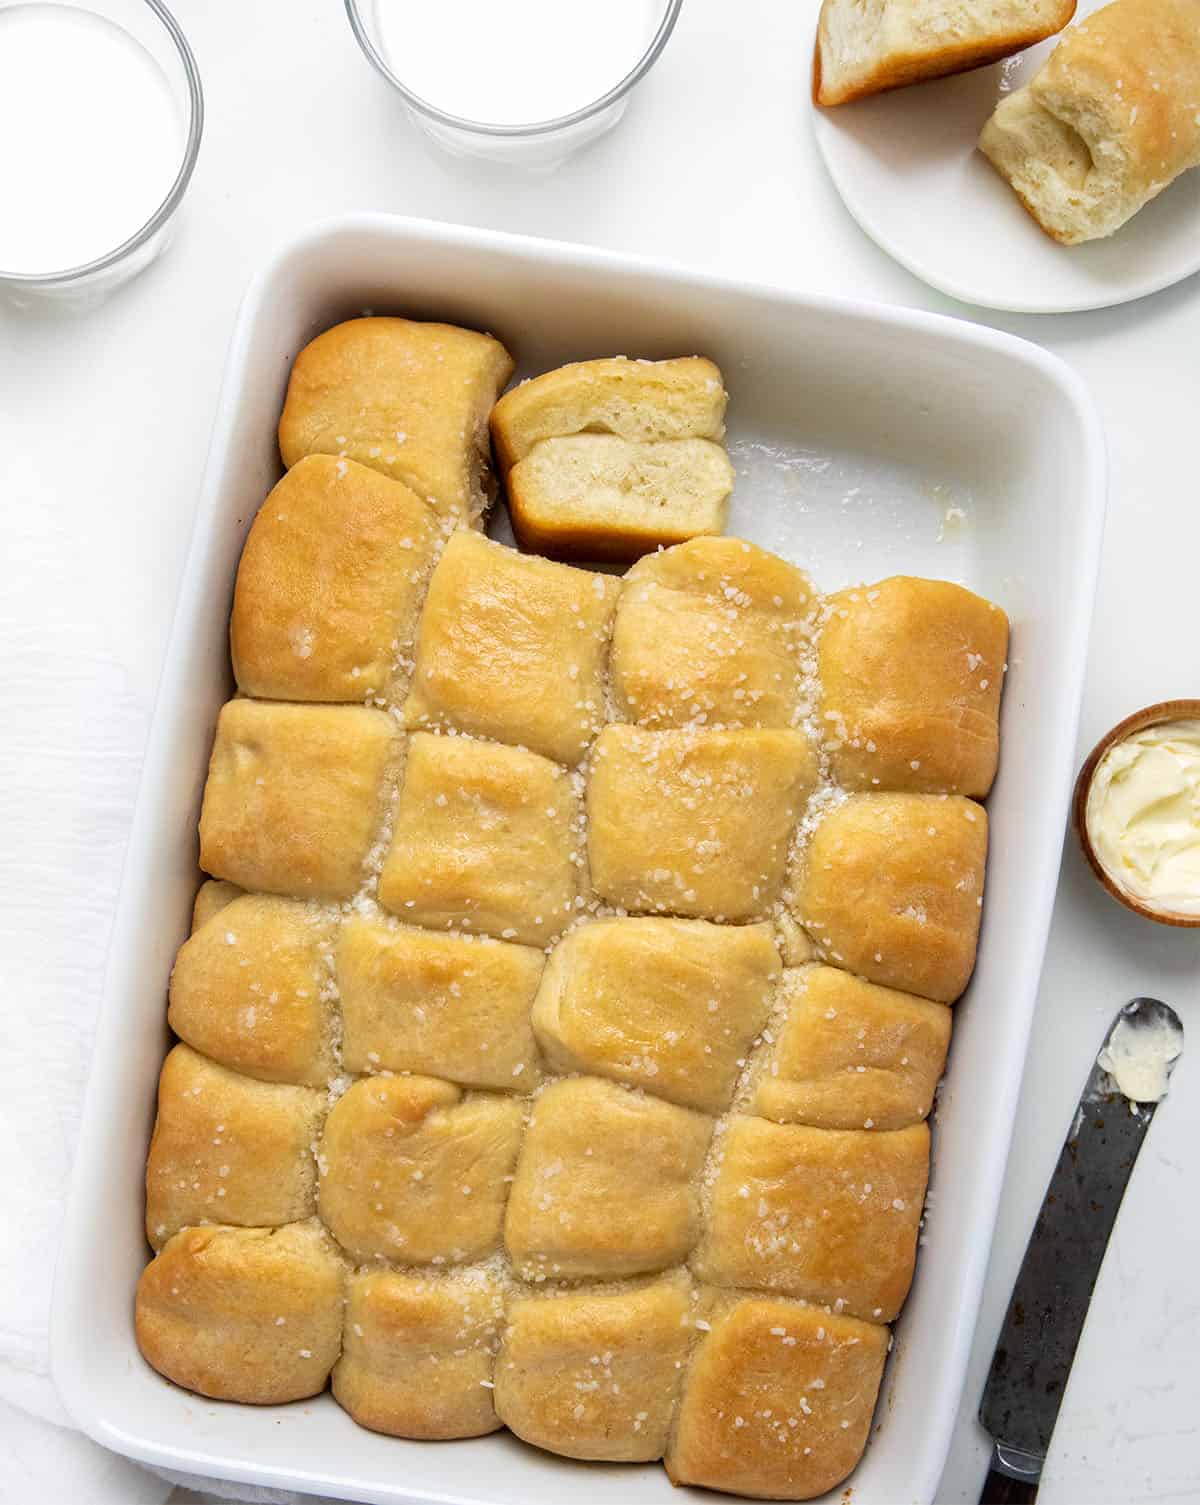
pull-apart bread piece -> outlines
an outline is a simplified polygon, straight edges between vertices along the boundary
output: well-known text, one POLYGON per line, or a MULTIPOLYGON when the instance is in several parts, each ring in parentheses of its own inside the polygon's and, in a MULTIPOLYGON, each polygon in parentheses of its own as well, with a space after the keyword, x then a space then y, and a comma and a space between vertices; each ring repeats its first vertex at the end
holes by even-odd
POLYGON ((685 1275, 678 1274, 619 1290, 609 1286, 573 1293, 540 1294, 513 1301, 496 1367, 495 1400, 498 1414, 516 1435, 543 1449, 570 1457, 617 1462, 649 1461, 663 1456, 692 1337, 692 1289, 685 1275))
POLYGON ((402 748, 394 720, 384 711, 355 706, 308 706, 234 699, 220 711, 200 818, 200 865, 207 873, 249 889, 303 898, 341 900, 351 898, 366 877, 367 862, 385 810, 387 790, 402 748))
POLYGON ((540 1077, 540 1064, 529 1015, 546 960, 543 951, 482 936, 439 933, 401 924, 391 917, 352 916, 343 923, 335 955, 343 1024, 342 1063, 344 1070, 357 1073, 404 1071, 444 1077, 466 1086, 523 1092, 531 1091, 540 1077))
POLYGON ((329 1112, 318 1153, 320 1215, 340 1245, 357 1262, 388 1258, 404 1264, 462 1264, 488 1257, 499 1248, 507 1184, 515 1162, 523 1124, 522 1105, 514 1098, 491 1093, 465 1093, 449 1082, 421 1076, 381 1077, 357 1080, 329 1112))
POLYGON ((425 1440, 443 1440, 484 1435, 502 1426, 492 1401, 495 1355, 504 1314, 504 1291, 496 1275, 485 1266, 445 1272, 425 1271, 358 1270, 349 1278, 342 1354, 332 1373, 333 1396, 358 1424, 386 1434, 425 1440))
POLYGON ((987 842, 987 816, 983 807, 959 796, 872 793, 853 795, 824 812, 798 855, 788 902, 822 958, 879 985, 950 1004, 962 994, 973 970, 980 922, 987 842))
POLYGON ((803 670, 810 666, 815 600, 807 575, 779 558, 737 538, 700 538, 643 558, 628 571, 617 609, 612 648, 613 695, 618 719, 650 727, 792 727, 811 709, 803 699, 803 670))
POLYGON ((671 1481, 753 1498, 805 1500, 824 1494, 843 1480, 857 1464, 866 1444, 890 1339, 887 1328, 777 1297, 719 1297, 691 1362, 682 1393, 676 1424, 664 1461, 671 1481))
POLYGON ((148 1240, 155 1249, 184 1226, 209 1223, 266 1226, 298 1221, 316 1212, 316 1168, 312 1152, 325 1112, 326 1094, 315 1089, 252 1079, 218 1065, 181 1043, 168 1054, 160 1075, 157 1113, 146 1169, 146 1227, 148 1240))
POLYGON ((851 790, 884 789, 987 797, 997 768, 999 740, 998 718, 1008 639, 1008 620, 1000 608, 959 586, 941 581, 895 576, 873 585, 845 590, 829 598, 819 641, 821 727, 834 781, 851 790))
POLYGON ((506 1215, 505 1242, 518 1276, 535 1282, 586 1277, 609 1279, 666 1269, 685 1260, 700 1232, 699 1177, 712 1132, 712 1121, 700 1114, 596 1078, 579 1077, 548 1084, 536 1098, 531 1122, 523 1143, 506 1215))
POLYGON ((385 317, 363 317, 334 326, 306 345, 294 361, 279 427, 279 445, 284 464, 289 468, 308 455, 323 454, 359 462, 399 481, 429 503, 447 525, 479 524, 495 492, 489 464, 487 419, 492 406, 513 372, 512 358, 494 337, 453 326, 385 317))
POLYGON ((1063 244, 1071 245, 1111 235, 1183 172, 1200 165, 1200 0, 1116 0, 1068 32, 1029 85, 1004 97, 982 131, 979 146, 1044 231, 1063 244))
POLYGON ((411 736, 390 849, 379 882, 381 904, 408 923, 443 929, 452 927, 530 946, 544 946, 565 928, 580 902, 583 816, 573 777, 551 761, 524 749, 470 739, 419 732, 411 736))
POLYGON ((817 780, 817 758, 804 732, 766 729, 652 731, 612 724, 596 740, 587 792, 590 866, 594 887, 604 900, 627 911, 659 913, 734 922, 764 918, 780 894, 792 833, 817 780), (634 811, 653 812, 650 818, 630 819, 634 811))
POLYGON ((705 1233, 693 1263, 698 1279, 720 1286, 776 1291, 871 1321, 890 1322, 898 1315, 911 1283, 928 1173, 930 1135, 924 1122, 896 1131, 832 1130, 733 1115, 718 1141, 705 1233))
POLYGON ((778 1003, 783 1014, 768 1055, 761 1063, 751 1098, 752 1112, 780 1123, 800 1123, 823 1128, 892 1130, 906 1127, 927 1117, 945 1061, 951 1033, 951 1011, 946 1005, 871 984, 844 971, 819 965, 784 972, 778 1003))
POLYGON ((496 451, 507 485, 514 529, 525 548, 570 558, 622 560, 701 534, 722 532, 734 473, 722 445, 726 396, 719 368, 702 357, 687 357, 656 362, 613 358, 571 364, 523 383, 500 398, 490 419, 496 451))
POLYGON ((323 1086, 338 1073, 333 1042, 336 1030, 333 966, 335 924, 327 911, 316 904, 262 895, 239 895, 217 912, 217 923, 201 926, 180 948, 170 979, 168 1023, 194 1049, 239 1072, 262 1080, 323 1086))
POLYGON ((604 673, 613 614, 620 585, 614 577, 528 556, 475 534, 463 532, 451 538, 434 572, 422 618, 412 690, 404 710, 409 727, 451 729, 526 747, 570 767, 578 762, 605 718, 604 673))
POLYGON ((824 0, 820 15, 814 63, 813 98, 820 106, 838 105, 879 92, 980 67, 1020 51, 1058 32, 1073 18, 1076 0, 978 0, 968 5, 947 0, 824 0))
POLYGON ((780 968, 770 925, 718 926, 704 921, 656 918, 603 919, 574 929, 554 948, 533 1005, 532 1026, 552 1071, 593 1073, 640 1088, 684 1106, 716 1114, 729 1104, 740 1068, 767 1021, 780 968))
POLYGON ((340 1351, 346 1264, 316 1219, 280 1227, 192 1227, 177 1233, 143 1271, 135 1298, 136 1341, 148 1363, 176 1384, 216 1399, 268 1405, 306 1398, 322 1392, 340 1351))
POLYGON ((403 691, 409 674, 416 623, 440 534, 433 510, 405 486, 359 464, 315 454, 298 462, 272 490, 257 514, 245 544, 238 571, 230 631, 234 673, 242 693, 266 699, 330 702, 359 702, 403 691))
POLYGON ((242 896, 245 891, 235 884, 218 879, 206 879, 201 884, 194 899, 191 930, 193 934, 237 898, 242 896))

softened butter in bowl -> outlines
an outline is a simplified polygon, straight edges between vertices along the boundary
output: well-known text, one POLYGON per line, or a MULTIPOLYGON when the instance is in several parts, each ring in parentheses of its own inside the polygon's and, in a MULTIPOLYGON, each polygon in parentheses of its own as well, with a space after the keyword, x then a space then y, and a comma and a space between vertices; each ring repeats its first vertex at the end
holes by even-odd
POLYGON ((1200 715, 1144 722, 1144 712, 1116 730, 1093 754, 1082 823, 1087 853, 1120 898, 1140 912, 1175 923, 1200 924, 1200 715))

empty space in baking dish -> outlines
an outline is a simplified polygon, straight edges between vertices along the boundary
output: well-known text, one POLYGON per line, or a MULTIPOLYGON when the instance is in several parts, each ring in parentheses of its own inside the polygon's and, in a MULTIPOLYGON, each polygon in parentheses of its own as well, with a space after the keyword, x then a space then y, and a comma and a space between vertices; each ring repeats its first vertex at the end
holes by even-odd
POLYGON ((490 328, 511 347, 523 377, 570 360, 620 352, 647 358, 701 352, 719 362, 730 392, 729 443, 738 474, 729 528, 807 568, 823 589, 900 572, 955 579, 1002 604, 1012 618, 1013 640, 1002 714, 1001 771, 991 798, 992 845, 978 969, 957 1013, 950 1063, 934 1122, 933 1196, 912 1294, 900 1320, 868 1452, 851 1482, 856 1505, 929 1500, 937 1485, 962 1384, 1001 1184, 1061 852, 1104 504, 1104 450, 1094 409, 1076 377, 1058 360, 1001 333, 935 317, 748 286, 584 249, 383 216, 363 216, 316 228, 284 250, 253 283, 235 332, 177 618, 163 675, 114 932, 58 1280, 52 1338, 55 1376, 72 1415, 100 1443, 160 1466, 373 1502, 515 1505, 568 1492, 581 1505, 619 1505, 632 1487, 647 1504, 679 1498, 657 1466, 581 1464, 532 1450, 504 1433, 447 1446, 403 1441, 362 1431, 328 1397, 269 1409, 214 1403, 172 1387, 142 1361, 133 1338, 133 1288, 148 1254, 142 1229, 144 1161, 166 1036, 165 984, 197 883, 195 826, 216 712, 230 691, 226 627, 240 547, 255 511, 280 472, 274 433, 292 357, 321 328, 368 309, 490 328))

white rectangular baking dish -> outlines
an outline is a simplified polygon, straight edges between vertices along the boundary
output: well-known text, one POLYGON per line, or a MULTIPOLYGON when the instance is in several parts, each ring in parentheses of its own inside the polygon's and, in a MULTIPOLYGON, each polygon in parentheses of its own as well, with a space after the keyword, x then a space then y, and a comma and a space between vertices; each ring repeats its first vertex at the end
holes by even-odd
POLYGON ((810 567, 823 588, 900 572, 955 578, 1005 605, 1014 623, 979 967, 958 1012, 950 1065, 936 1120, 932 1210, 912 1296, 899 1324, 871 1445, 853 1481, 855 1505, 918 1505, 934 1495, 961 1389, 1013 1119, 1057 875, 1103 519, 1105 460, 1099 420, 1079 380, 1059 360, 1004 334, 948 319, 739 283, 591 250, 424 222, 366 215, 319 226, 287 247, 252 283, 237 324, 129 847, 56 1287, 52 1342, 54 1373, 68 1410, 93 1439, 131 1457, 170 1468, 372 1502, 513 1505, 569 1494, 578 1505, 620 1505, 634 1488, 643 1505, 679 1499, 659 1469, 575 1464, 526 1448, 507 1435, 439 1446, 387 1439, 356 1427, 328 1397, 270 1410, 209 1402, 171 1387, 142 1361, 134 1343, 131 1296, 144 1259, 142 1173, 165 1038, 164 986, 196 885, 196 821, 215 713, 230 691, 225 630, 238 554, 251 517, 279 472, 275 428, 291 358, 321 328, 365 309, 444 319, 493 330, 514 349, 523 375, 576 358, 620 352, 654 357, 700 351, 719 361, 731 392, 730 438, 740 477, 729 528, 810 567))

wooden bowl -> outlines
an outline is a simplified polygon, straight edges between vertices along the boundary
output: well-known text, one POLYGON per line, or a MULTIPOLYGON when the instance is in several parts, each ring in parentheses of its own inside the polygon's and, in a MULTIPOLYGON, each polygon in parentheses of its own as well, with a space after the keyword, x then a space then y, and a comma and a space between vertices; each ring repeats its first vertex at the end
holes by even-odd
POLYGON ((1095 876, 1111 896, 1134 913, 1158 923, 1185 928, 1200 928, 1200 913, 1186 914, 1152 907, 1122 888, 1102 865, 1094 849, 1087 827, 1087 806, 1092 780, 1100 761, 1113 745, 1148 727, 1177 720, 1200 720, 1200 699, 1182 699, 1156 703, 1133 713, 1115 726, 1097 743, 1082 766, 1076 782, 1072 810, 1073 823, 1084 854, 1095 876))

